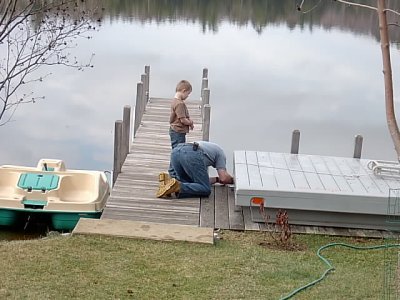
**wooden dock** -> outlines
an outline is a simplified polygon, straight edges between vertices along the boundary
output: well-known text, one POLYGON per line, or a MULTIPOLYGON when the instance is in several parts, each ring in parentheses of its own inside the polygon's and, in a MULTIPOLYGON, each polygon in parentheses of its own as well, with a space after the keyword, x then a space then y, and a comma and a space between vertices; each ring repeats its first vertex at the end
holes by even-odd
MULTIPOLYGON (((251 217, 249 207, 235 212, 234 201, 234 190, 232 186, 215 185, 209 198, 187 198, 183 199, 169 198, 155 198, 159 186, 158 177, 159 173, 168 169, 170 152, 170 139, 168 134, 169 126, 170 99, 158 98, 150 98, 142 118, 141 125, 138 129, 127 156, 113 188, 111 194, 101 218, 106 219, 141 221, 169 224, 191 225, 204 227, 239 230, 260 230, 260 225, 251 221, 251 217)), ((188 100, 187 105, 191 116, 195 124, 195 129, 186 136, 188 141, 202 140, 201 102, 188 100)))
MULTIPOLYGON (((126 139, 126 146, 115 141, 114 173, 118 175, 114 183, 111 194, 101 218, 103 225, 91 225, 92 229, 81 226, 77 226, 81 232, 90 231, 95 227, 98 232, 104 230, 104 224, 108 224, 114 220, 116 224, 122 224, 121 221, 131 221, 133 225, 143 222, 159 224, 189 226, 201 228, 262 231, 272 229, 263 222, 253 220, 255 209, 245 206, 235 206, 235 186, 214 185, 210 196, 206 198, 188 198, 184 199, 168 198, 156 198, 156 193, 159 185, 158 178, 159 173, 168 170, 170 155, 169 118, 171 98, 148 98, 149 73, 146 75, 142 75, 142 80, 138 85, 133 132, 133 142, 130 138, 130 119, 125 117, 130 115, 130 109, 124 112, 124 122, 116 121, 115 139, 126 139)), ((202 101, 187 100, 187 104, 191 117, 194 121, 195 129, 187 135, 187 141, 206 140, 204 132, 209 132, 209 123, 205 122, 205 117, 210 117, 210 110, 205 113, 209 95, 207 73, 203 70, 202 93, 202 101)), ((292 233, 305 233, 350 236, 375 237, 380 238, 388 235, 383 231, 377 230, 292 225, 292 233)), ((124 235, 127 233, 117 229, 115 235, 124 235)), ((110 229, 106 230, 110 234, 110 229)))
MULTIPOLYGON (((138 129, 127 156, 113 188, 110 198, 103 213, 102 218, 153 222, 162 223, 190 225, 199 225, 200 198, 176 199, 156 198, 156 193, 159 185, 158 178, 159 173, 168 170, 171 147, 169 135, 169 118, 171 99, 150 98, 143 115, 141 125, 138 129)), ((202 140, 200 109, 200 101, 188 101, 187 105, 195 125, 194 130, 187 135, 187 141, 202 140)))

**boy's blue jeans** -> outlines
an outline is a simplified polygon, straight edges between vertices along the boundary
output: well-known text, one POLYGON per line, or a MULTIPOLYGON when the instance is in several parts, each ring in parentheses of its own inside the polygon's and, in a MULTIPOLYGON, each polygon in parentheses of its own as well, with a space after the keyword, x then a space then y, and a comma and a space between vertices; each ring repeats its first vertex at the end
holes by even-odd
POLYGON ((178 197, 179 198, 197 197, 202 196, 208 197, 211 192, 211 188, 209 180, 208 171, 203 159, 203 151, 199 148, 196 150, 193 149, 193 144, 179 144, 172 150, 171 157, 171 164, 176 174, 176 179, 180 181, 180 191, 178 197))
POLYGON ((186 133, 182 133, 174 131, 170 126, 169 131, 169 133, 171 142, 171 146, 173 150, 179 143, 185 143, 186 141, 186 133))
MULTIPOLYGON (((169 131, 169 132, 171 143, 171 148, 174 149, 178 144, 187 142, 186 141, 186 133, 182 133, 174 131, 170 126, 169 131)), ((170 161, 170 165, 168 171, 168 172, 171 177, 176 178, 176 173, 173 168, 170 161)))

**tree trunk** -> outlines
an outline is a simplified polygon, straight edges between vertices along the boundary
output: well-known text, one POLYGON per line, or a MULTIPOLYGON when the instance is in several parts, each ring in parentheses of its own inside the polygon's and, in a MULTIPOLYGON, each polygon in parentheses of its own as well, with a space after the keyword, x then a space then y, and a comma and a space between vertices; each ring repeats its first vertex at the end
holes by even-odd
POLYGON ((378 4, 379 30, 380 28, 380 38, 382 54, 385 91, 385 98, 386 116, 388 128, 396 151, 398 160, 400 161, 400 135, 395 115, 394 107, 393 90, 392 74, 390 54, 390 46, 388 32, 388 28, 385 7, 385 0, 377 0, 378 4))

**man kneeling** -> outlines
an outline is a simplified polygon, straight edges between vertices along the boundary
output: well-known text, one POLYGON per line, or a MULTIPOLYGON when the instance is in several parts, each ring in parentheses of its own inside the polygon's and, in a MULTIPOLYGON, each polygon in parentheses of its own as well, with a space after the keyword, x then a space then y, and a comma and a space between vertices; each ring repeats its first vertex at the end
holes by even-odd
POLYGON ((208 197, 211 192, 211 184, 217 183, 226 184, 233 184, 233 177, 226 171, 226 157, 222 148, 218 145, 214 143, 203 141, 179 144, 171 151, 171 166, 175 172, 175 178, 170 177, 167 173, 160 173, 160 186, 156 196, 159 197, 170 197, 174 192, 177 198, 200 197, 208 197), (208 169, 209 165, 213 167, 217 170, 218 176, 210 178, 208 174, 208 169))

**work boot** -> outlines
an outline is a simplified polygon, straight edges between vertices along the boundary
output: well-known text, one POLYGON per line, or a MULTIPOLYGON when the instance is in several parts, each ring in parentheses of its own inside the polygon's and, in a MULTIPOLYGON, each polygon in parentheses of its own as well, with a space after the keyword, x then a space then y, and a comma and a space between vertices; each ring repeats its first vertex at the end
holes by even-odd
POLYGON ((164 185, 160 184, 159 189, 156 195, 157 198, 166 197, 164 196, 169 196, 174 193, 178 193, 180 190, 180 182, 175 179, 176 178, 172 178, 168 180, 167 180, 164 185))
POLYGON ((159 179, 160 185, 165 185, 168 180, 171 179, 171 178, 168 173, 164 172, 163 172, 159 174, 159 179))

